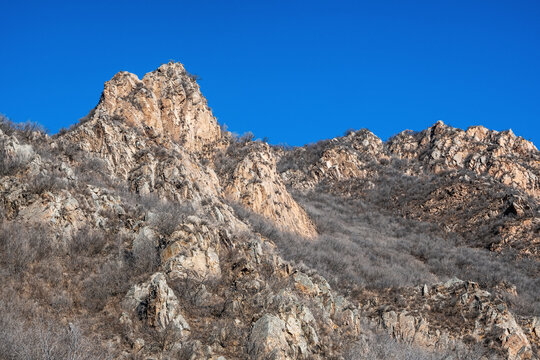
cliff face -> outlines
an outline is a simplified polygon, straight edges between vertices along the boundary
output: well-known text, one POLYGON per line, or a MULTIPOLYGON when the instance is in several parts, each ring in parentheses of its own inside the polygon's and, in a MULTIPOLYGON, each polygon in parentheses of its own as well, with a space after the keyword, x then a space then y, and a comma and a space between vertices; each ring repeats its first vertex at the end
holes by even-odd
POLYGON ((220 129, 199 88, 193 76, 189 75, 180 63, 168 63, 145 75, 141 81, 133 74, 126 72, 121 72, 115 75, 105 86, 100 102, 89 120, 98 122, 109 119, 123 121, 128 124, 148 132, 150 137, 164 137, 176 141, 189 151, 199 151, 206 147, 213 146, 221 139, 220 129))
POLYGON ((316 236, 316 228, 305 212, 295 201, 289 193, 277 171, 275 158, 268 145, 263 143, 251 143, 241 149, 237 149, 231 156, 237 158, 230 169, 222 169, 221 173, 224 180, 224 193, 226 197, 241 204, 267 219, 271 219, 281 230, 295 233, 308 238, 316 236))
POLYGON ((1 308, 9 309, 0 320, 0 354, 9 358, 48 358, 333 359, 356 359, 407 356, 418 358, 489 358, 528 359, 537 357, 540 335, 538 284, 539 224, 538 218, 539 154, 534 145, 512 134, 474 127, 464 131, 439 123, 420 133, 403 132, 385 143, 366 129, 302 148, 284 149, 248 139, 238 139, 220 129, 194 79, 179 63, 168 63, 142 78, 122 71, 106 84, 99 105, 72 129, 51 137, 31 128, 16 127, 3 119, 0 130, 0 195, 2 201, 0 243, 1 308))
POLYGON ((267 147, 252 148, 234 171, 222 173, 221 179, 217 177, 214 166, 203 166, 201 162, 211 162, 215 156, 226 149, 230 135, 222 136, 221 131, 195 81, 179 63, 169 63, 146 75, 140 81, 135 75, 125 72, 118 73, 106 85, 99 104, 78 127, 58 138, 55 145, 63 148, 74 147, 99 157, 105 161, 109 170, 128 181, 132 190, 140 194, 156 193, 163 197, 177 200, 199 198, 206 196, 217 197, 224 195, 233 201, 240 202, 257 213, 275 221, 283 228, 307 236, 313 236, 315 231, 306 214, 290 196, 275 169, 275 160, 267 147))

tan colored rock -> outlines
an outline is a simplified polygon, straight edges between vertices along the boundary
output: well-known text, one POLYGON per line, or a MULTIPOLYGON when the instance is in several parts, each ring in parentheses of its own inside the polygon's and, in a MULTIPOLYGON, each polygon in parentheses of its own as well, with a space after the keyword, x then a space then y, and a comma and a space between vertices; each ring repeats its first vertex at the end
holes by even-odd
POLYGON ((133 286, 126 295, 123 303, 126 310, 130 312, 140 321, 159 330, 164 330, 168 327, 171 327, 181 336, 188 334, 190 330, 189 324, 185 320, 178 300, 172 289, 168 285, 164 274, 159 272, 153 275, 147 282, 133 286))
POLYGON ((308 238, 316 235, 316 228, 304 210, 294 200, 287 190, 276 169, 276 161, 267 144, 261 143, 252 143, 243 157, 239 160, 234 169, 225 181, 224 188, 225 196, 241 204, 266 218, 271 220, 280 228, 285 231, 297 233, 308 238))
POLYGON ((54 147, 75 149, 83 153, 91 154, 105 160, 108 170, 116 176, 128 180, 133 190, 141 194, 155 193, 160 197, 179 201, 185 199, 200 199, 204 197, 218 197, 221 191, 218 179, 210 166, 203 166, 198 160, 208 157, 221 146, 221 131, 196 83, 180 63, 169 63, 146 75, 140 80, 133 74, 122 72, 106 83, 100 102, 80 124, 55 140, 54 147))
POLYGON ((417 159, 429 165, 435 172, 439 172, 450 169, 458 169, 462 168, 471 170, 478 174, 487 174, 506 185, 521 189, 538 198, 540 194, 540 154, 534 145, 521 137, 515 136, 511 130, 500 132, 489 130, 481 126, 473 126, 465 131, 445 125, 442 121, 438 121, 435 125, 419 133, 405 131, 390 139, 387 145, 389 151, 393 154, 406 159, 417 159))
POLYGON ((293 278, 295 282, 295 286, 298 290, 307 294, 310 295, 314 296, 319 294, 319 290, 317 286, 313 283, 309 276, 301 272, 296 272, 298 273, 294 274, 293 278))
POLYGON ((291 359, 288 355, 289 347, 285 336, 286 326, 284 321, 273 315, 266 314, 254 323, 249 339, 248 352, 250 359, 259 360, 280 360, 291 359))
POLYGON ((218 178, 212 169, 201 166, 198 162, 182 151, 175 151, 165 158, 161 159, 154 157, 151 153, 147 153, 137 158, 137 163, 130 172, 128 180, 131 185, 133 190, 143 195, 152 193, 157 194, 160 198, 164 198, 177 201, 190 200, 200 200, 206 197, 218 197, 221 191, 218 178))
POLYGON ((33 158, 37 156, 34 151, 32 145, 28 144, 20 144, 20 143, 15 136, 8 136, 0 130, 0 150, 2 158, 2 164, 3 170, 7 170, 6 167, 10 165, 22 167, 29 163, 33 158))
POLYGON ((501 312, 490 308, 492 312, 491 316, 495 318, 495 322, 494 326, 495 330, 498 335, 498 340, 502 343, 502 348, 506 350, 509 359, 530 359, 532 356, 532 352, 530 343, 523 331, 516 321, 512 314, 507 311, 501 312))
POLYGON ((302 168, 295 170, 285 170, 281 174, 286 183, 294 188, 309 189, 323 181, 333 182, 351 179, 362 179, 373 175, 367 164, 373 161, 379 161, 387 158, 382 140, 366 129, 350 133, 344 137, 323 141, 311 146, 317 149, 306 146, 294 149, 287 153, 279 154, 282 162, 291 162, 302 168), (317 154, 315 158, 309 154, 313 152, 317 154), (303 158, 310 159, 306 162, 302 162, 303 158))
POLYGON ((136 75, 126 72, 121 72, 115 75, 105 86, 100 102, 95 110, 93 118, 106 119, 118 119, 143 130, 148 131, 154 136, 165 136, 177 141, 190 151, 197 151, 219 140, 221 135, 219 126, 200 91, 198 84, 186 71, 181 63, 169 63, 163 65, 156 70, 145 75, 141 81, 136 75))
POLYGON ((531 343, 522 329, 517 323, 514 317, 508 310, 507 306, 488 292, 481 289, 478 284, 453 278, 444 283, 431 286, 426 296, 422 286, 410 291, 403 291, 405 298, 406 309, 387 310, 388 302, 378 309, 383 311, 379 316, 379 322, 386 331, 396 338, 411 343, 415 343, 428 348, 442 348, 451 349, 467 337, 473 338, 479 342, 490 341, 490 346, 505 353, 508 359, 513 360, 530 359, 532 355, 531 343))
POLYGON ((170 278, 195 278, 199 280, 213 278, 219 278, 221 275, 220 263, 218 254, 220 247, 222 234, 216 229, 210 229, 205 225, 200 223, 200 219, 193 216, 188 219, 192 222, 187 222, 181 225, 180 229, 174 232, 167 241, 167 246, 161 251, 161 261, 166 272, 170 278))

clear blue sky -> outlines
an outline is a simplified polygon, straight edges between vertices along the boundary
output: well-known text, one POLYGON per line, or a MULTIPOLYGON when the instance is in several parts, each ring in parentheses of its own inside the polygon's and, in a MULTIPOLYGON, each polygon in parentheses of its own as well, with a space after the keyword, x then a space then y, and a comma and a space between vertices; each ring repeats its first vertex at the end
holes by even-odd
POLYGON ((512 128, 515 133, 540 144, 540 4, 539 0, 523 1, 428 0, 424 1, 296 1, 292 0, 254 1, 14 1, 0 0, 0 111, 15 121, 31 120, 41 123, 53 132, 74 123, 97 104, 104 83, 121 69, 141 76, 172 59, 184 63, 189 71, 201 77, 200 85, 219 121, 227 124, 230 130, 240 133, 250 130, 258 137, 267 136, 271 142, 298 145, 340 135, 348 128, 368 128, 384 139, 404 129, 420 130, 440 119, 451 125, 464 128, 475 124, 498 130, 512 128))

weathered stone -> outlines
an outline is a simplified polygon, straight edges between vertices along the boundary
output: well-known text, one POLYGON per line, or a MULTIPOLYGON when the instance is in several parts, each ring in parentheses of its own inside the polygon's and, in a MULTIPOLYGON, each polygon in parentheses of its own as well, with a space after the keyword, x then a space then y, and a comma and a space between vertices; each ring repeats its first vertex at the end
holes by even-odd
POLYGON ((256 359, 282 360, 289 359, 288 355, 289 347, 285 335, 285 322, 274 315, 266 314, 256 321, 252 328, 249 340, 248 351, 251 359, 258 360, 256 359))
POLYGON ((182 336, 190 331, 189 325, 183 317, 180 304, 172 289, 168 285, 164 274, 159 272, 153 275, 147 282, 132 287, 126 295, 124 302, 124 306, 126 310, 131 311, 138 320, 146 324, 159 330, 164 330, 168 327, 171 327, 182 336))
POLYGON ((224 189, 225 196, 244 205, 248 208, 268 219, 272 220, 278 227, 285 231, 294 232, 309 238, 315 236, 316 230, 314 225, 305 212, 290 195, 276 169, 276 161, 268 145, 263 143, 253 143, 243 158, 238 161, 235 167, 225 180, 224 189))

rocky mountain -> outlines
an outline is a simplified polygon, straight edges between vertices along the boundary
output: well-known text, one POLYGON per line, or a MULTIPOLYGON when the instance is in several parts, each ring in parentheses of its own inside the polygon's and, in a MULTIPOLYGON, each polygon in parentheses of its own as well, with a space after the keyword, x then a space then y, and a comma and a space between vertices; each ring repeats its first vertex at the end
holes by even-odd
POLYGON ((0 127, 0 190, 1 194, 0 273, 3 284, 0 300, 0 358, 11 359, 413 359, 537 359, 540 352, 540 223, 539 218, 540 154, 534 145, 509 131, 497 132, 476 126, 463 131, 439 122, 418 134, 407 130, 384 142, 367 130, 351 131, 346 136, 295 148, 272 146, 249 136, 237 137, 220 127, 193 77, 178 63, 168 63, 140 78, 122 71, 107 82, 97 107, 75 125, 51 137, 32 124, 16 125, 3 118, 0 127))

